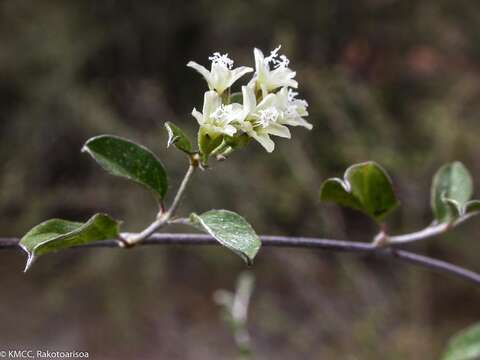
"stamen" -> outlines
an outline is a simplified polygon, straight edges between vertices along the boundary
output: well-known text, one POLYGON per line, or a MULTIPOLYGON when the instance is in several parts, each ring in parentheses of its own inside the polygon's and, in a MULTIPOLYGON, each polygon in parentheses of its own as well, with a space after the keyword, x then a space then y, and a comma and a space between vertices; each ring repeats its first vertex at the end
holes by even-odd
POLYGON ((212 56, 209 57, 209 61, 210 59, 214 65, 215 64, 223 66, 227 68, 228 69, 232 69, 234 62, 233 60, 228 57, 228 53, 224 54, 223 55, 218 52, 214 52, 212 56))
POLYGON ((265 58, 266 63, 274 62, 274 59, 278 56, 278 52, 281 48, 281 45, 279 45, 279 46, 272 51, 271 51, 269 56, 265 58))
POLYGON ((297 99, 296 97, 300 93, 293 91, 290 87, 287 94, 288 102, 292 106, 296 106, 294 107, 301 106, 308 107, 308 102, 302 99, 297 99), (295 103, 295 105, 292 104, 295 103))
POLYGON ((288 58, 284 55, 281 55, 280 58, 280 60, 275 61, 275 68, 280 68, 278 67, 284 68, 288 67, 288 66, 290 62, 288 58))
POLYGON ((264 110, 260 110, 259 112, 259 116, 257 121, 257 125, 261 126, 264 128, 268 127, 271 124, 276 122, 280 114, 276 108, 272 106, 264 110))
POLYGON ((211 117, 217 122, 223 124, 230 122, 232 113, 232 106, 230 105, 223 105, 223 104, 220 106, 212 112, 211 117))
POLYGON ((279 55, 278 53, 281 48, 281 45, 280 45, 272 51, 271 52, 269 56, 265 58, 265 64, 269 64, 272 63, 274 68, 287 68, 290 62, 289 59, 284 55, 279 55))
POLYGON ((287 95, 288 99, 288 102, 292 102, 298 99, 295 98, 297 97, 299 93, 294 91, 290 88, 289 87, 287 95))

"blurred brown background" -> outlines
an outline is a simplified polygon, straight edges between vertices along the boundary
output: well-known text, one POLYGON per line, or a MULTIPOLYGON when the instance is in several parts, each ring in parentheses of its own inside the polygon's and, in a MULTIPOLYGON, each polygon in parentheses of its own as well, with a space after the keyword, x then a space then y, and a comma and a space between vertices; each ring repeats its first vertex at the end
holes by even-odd
MULTIPOLYGON (((173 121, 193 135, 197 126, 189 111, 195 106, 200 107, 205 84, 199 75, 184 66, 190 59, 205 64, 212 51, 228 52, 238 65, 253 65, 253 46, 267 51, 280 44, 298 73, 301 94, 309 101, 313 132, 295 128, 292 141, 279 140, 272 156, 255 143, 195 178, 180 211, 227 208, 245 215, 259 233, 335 237, 368 242, 377 230, 363 215, 318 202, 318 189, 323 178, 341 175, 349 164, 370 159, 378 161, 390 171, 403 206, 389 218, 392 233, 413 231, 430 223, 429 188, 432 174, 445 162, 460 159, 471 169, 480 188, 480 120, 480 2, 464 0, 257 1, 120 1, 46 1, 2 0, 0 8, 0 235, 19 236, 41 221, 55 216, 80 221, 101 210, 125 221, 124 229, 139 230, 151 220, 156 207, 149 194, 125 181, 108 176, 79 149, 87 138, 106 132, 130 138, 154 148, 169 169, 172 187, 177 184, 187 165, 182 155, 166 147, 165 120, 173 121)), ((231 288, 244 266, 240 259, 223 248, 147 247, 130 251, 107 249, 72 251, 41 258, 28 274, 21 273, 26 256, 16 251, 1 251, 0 348, 34 348, 89 351, 93 359, 228 359, 237 356, 234 343, 211 297, 217 288, 231 288)), ((253 267, 257 282, 251 308, 250 329, 258 359, 436 359, 451 334, 480 319, 480 292, 467 283, 399 263, 317 251, 264 248, 253 267)), ((474 220, 455 232, 410 248, 480 270, 479 224, 474 220)))

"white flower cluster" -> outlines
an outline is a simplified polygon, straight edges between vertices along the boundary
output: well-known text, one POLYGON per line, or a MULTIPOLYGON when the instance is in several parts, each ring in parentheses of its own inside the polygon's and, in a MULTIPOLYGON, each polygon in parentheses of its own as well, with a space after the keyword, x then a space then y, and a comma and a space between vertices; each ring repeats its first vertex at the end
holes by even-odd
POLYGON ((267 57, 258 49, 254 49, 255 65, 255 71, 253 77, 247 86, 242 86, 242 94, 243 102, 230 102, 236 98, 231 95, 230 89, 234 82, 246 74, 254 71, 251 67, 243 67, 233 68, 233 61, 226 54, 222 55, 217 52, 210 57, 211 63, 210 71, 203 66, 191 61, 186 65, 196 70, 204 77, 208 84, 209 90, 205 93, 202 113, 193 108, 192 114, 200 125, 200 133, 214 139, 221 137, 228 137, 231 144, 235 139, 246 135, 256 140, 269 152, 274 151, 274 143, 270 137, 271 135, 286 138, 291 138, 289 126, 302 126, 310 130, 313 126, 303 118, 308 115, 307 109, 308 105, 306 101, 296 98, 298 93, 292 90, 298 88, 298 82, 294 80, 296 73, 288 67, 289 61, 285 55, 279 55, 280 45, 267 57))

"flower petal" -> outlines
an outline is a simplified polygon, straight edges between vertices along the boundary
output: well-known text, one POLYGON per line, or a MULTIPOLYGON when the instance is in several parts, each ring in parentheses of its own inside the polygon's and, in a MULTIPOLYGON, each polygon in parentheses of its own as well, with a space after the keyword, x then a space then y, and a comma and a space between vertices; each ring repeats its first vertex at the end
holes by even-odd
POLYGON ((256 98, 254 92, 252 88, 248 86, 242 86, 243 105, 244 117, 245 118, 249 115, 255 110, 256 106, 256 98))
POLYGON ((274 124, 271 124, 265 129, 269 134, 281 137, 290 139, 291 135, 290 131, 286 126, 278 124, 272 123, 274 124))
POLYGON ((192 115, 197 121, 200 125, 203 124, 204 121, 202 113, 199 112, 195 107, 192 111, 192 115))
POLYGON ((301 126, 307 128, 308 130, 312 130, 313 126, 313 125, 301 117, 299 116, 298 116, 294 118, 289 118, 284 121, 284 124, 292 126, 301 126))
POLYGON ((255 89, 258 77, 256 73, 255 73, 252 78, 248 83, 247 86, 253 88, 251 89, 255 89))
POLYGON ((231 71, 231 77, 230 82, 228 87, 232 86, 234 82, 235 82, 240 78, 246 74, 254 71, 253 70, 253 69, 249 67, 241 66, 231 71))
POLYGON ((266 151, 270 153, 273 152, 275 145, 273 141, 272 141, 267 133, 258 133, 254 131, 248 134, 252 137, 262 145, 266 150, 266 151))
POLYGON ((267 94, 257 106, 257 110, 260 110, 268 108, 276 105, 276 98, 275 94, 267 94))
POLYGON ((263 52, 259 49, 258 48, 254 48, 254 51, 255 65, 257 73, 261 70, 263 70, 265 69, 264 64, 264 56, 263 52))
POLYGON ((287 87, 298 88, 298 82, 292 78, 296 77, 296 72, 288 68, 279 67, 269 73, 269 79, 268 84, 269 90, 273 90, 279 87, 287 87))
POLYGON ((204 94, 203 115, 205 117, 209 117, 209 115, 215 111, 220 105, 221 107, 221 99, 219 95, 214 91, 208 91, 204 94))
POLYGON ((211 75, 210 71, 203 66, 193 61, 189 61, 186 66, 194 69, 197 71, 204 77, 208 84, 210 90, 212 90, 213 89, 211 85, 211 75))
POLYGON ((228 68, 223 65, 214 63, 212 66, 211 77, 212 85, 211 83, 212 88, 216 90, 220 96, 230 85, 231 72, 228 68))

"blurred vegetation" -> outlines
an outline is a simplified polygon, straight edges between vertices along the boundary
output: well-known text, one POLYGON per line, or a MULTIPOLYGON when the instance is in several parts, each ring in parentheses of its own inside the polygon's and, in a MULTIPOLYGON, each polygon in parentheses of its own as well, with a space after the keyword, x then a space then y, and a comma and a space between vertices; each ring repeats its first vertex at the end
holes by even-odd
MULTIPOLYGON (((245 215, 259 233, 328 236, 368 242, 376 230, 365 216, 318 202, 318 189, 323 178, 340 175, 351 163, 375 159, 392 173, 402 205, 392 216, 390 231, 397 233, 418 229, 430 222, 429 189, 432 174, 442 164, 459 158, 472 170, 480 188, 480 121, 480 3, 472 1, 427 0, 423 1, 375 0, 343 1, 323 0, 295 2, 283 0, 231 1, 159 1, 149 0, 59 1, 0 0, 0 225, 2 236, 19 236, 41 220, 54 217, 85 221, 95 211, 105 211, 125 221, 125 229, 139 229, 151 220, 155 205, 144 191, 107 175, 79 151, 86 138, 105 132, 138 140, 156 151, 170 170, 172 184, 179 181, 186 165, 182 154, 166 148, 165 121, 173 121, 193 135, 196 125, 190 110, 201 105, 205 82, 185 65, 191 59, 205 64, 212 51, 228 52, 239 64, 253 65, 252 47, 268 50, 280 43, 297 71, 301 93, 309 102, 313 132, 295 128, 292 141, 279 140, 272 156, 255 143, 195 178, 182 206, 183 211, 227 208, 245 215)), ((22 275, 23 253, 0 252, 2 280, 0 345, 88 351, 97 359, 221 359, 234 357, 236 348, 211 298, 217 288, 231 288, 244 264, 223 248, 145 248, 128 251, 113 250, 73 251, 43 258, 30 274, 22 275)), ((464 282, 395 263, 308 250, 263 249, 253 269, 257 283, 250 316, 250 333, 258 358, 436 359, 449 336, 480 318, 480 292, 464 282)), ((413 246, 417 250, 480 270, 477 220, 450 235, 413 246)))

